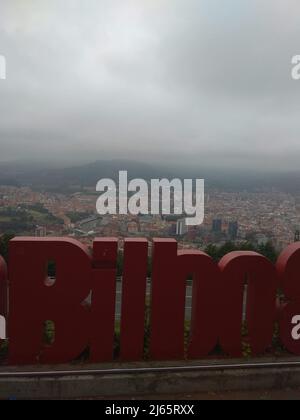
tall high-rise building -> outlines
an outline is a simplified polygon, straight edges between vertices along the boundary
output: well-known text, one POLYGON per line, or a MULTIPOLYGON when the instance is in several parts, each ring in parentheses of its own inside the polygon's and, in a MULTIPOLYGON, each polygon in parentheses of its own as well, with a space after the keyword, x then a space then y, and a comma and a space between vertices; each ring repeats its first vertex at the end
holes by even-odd
POLYGON ((212 225, 212 232, 215 233, 221 233, 222 231, 222 219, 214 219, 212 225))
POLYGON ((231 240, 236 240, 238 235, 238 222, 230 222, 228 228, 228 236, 229 236, 231 240))
POLYGON ((188 225, 187 227, 185 219, 181 219, 177 221, 176 234, 178 236, 182 236, 188 233, 188 225))

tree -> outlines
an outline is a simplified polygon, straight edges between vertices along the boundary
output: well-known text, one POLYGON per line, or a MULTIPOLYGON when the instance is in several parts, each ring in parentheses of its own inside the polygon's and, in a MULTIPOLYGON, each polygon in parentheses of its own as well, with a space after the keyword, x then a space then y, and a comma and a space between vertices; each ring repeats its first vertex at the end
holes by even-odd
POLYGON ((261 245, 258 248, 258 252, 263 255, 267 258, 275 264, 278 258, 278 253, 275 248, 271 242, 268 242, 268 243, 261 245))
POLYGON ((218 262, 226 255, 231 252, 236 251, 251 251, 256 252, 264 256, 269 259, 272 263, 276 262, 278 257, 278 253, 274 247, 271 242, 261 245, 257 246, 250 242, 244 242, 236 244, 228 242, 223 245, 219 247, 211 244, 206 247, 205 251, 208 255, 212 257, 214 261, 218 262))
POLYGON ((12 234, 4 234, 4 235, 0 237, 0 254, 7 262, 8 260, 8 254, 9 244, 10 240, 14 238, 14 235, 12 234))

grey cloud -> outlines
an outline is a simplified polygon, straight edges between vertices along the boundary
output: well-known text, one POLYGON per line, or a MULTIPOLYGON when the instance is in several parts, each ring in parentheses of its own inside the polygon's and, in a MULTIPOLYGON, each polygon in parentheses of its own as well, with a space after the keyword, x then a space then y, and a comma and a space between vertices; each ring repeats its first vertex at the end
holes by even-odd
POLYGON ((300 53, 300 4, 297 0, 188 0, 90 0, 86 3, 82 0, 26 0, 1 0, 0 29, 0 54, 6 55, 8 66, 8 80, 0 82, 0 138, 1 160, 13 160, 22 158, 80 160, 127 157, 141 159, 188 159, 189 163, 224 166, 273 169, 280 165, 281 169, 297 169, 300 156, 299 128, 300 94, 300 83, 291 80, 291 56, 300 53))

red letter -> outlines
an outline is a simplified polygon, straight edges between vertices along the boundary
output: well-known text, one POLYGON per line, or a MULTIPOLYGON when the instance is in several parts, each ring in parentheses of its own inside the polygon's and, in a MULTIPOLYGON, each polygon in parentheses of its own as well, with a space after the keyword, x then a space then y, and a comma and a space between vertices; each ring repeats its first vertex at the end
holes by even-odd
POLYGON ((189 356, 194 358, 206 355, 217 345, 217 332, 218 310, 216 295, 218 283, 218 270, 210 258, 201 252, 183 252, 177 253, 177 242, 173 240, 162 240, 156 239, 154 243, 154 251, 152 297, 151 355, 155 360, 170 359, 184 359, 184 337, 185 315, 186 283, 189 273, 194 275, 191 341, 189 352, 189 356))
POLYGON ((2 257, 0 255, 0 315, 4 316, 5 318, 7 315, 7 299, 8 295, 7 286, 7 268, 6 263, 2 257))
POLYGON ((150 353, 152 358, 156 360, 161 360, 184 359, 184 333, 185 311, 186 279, 182 279, 178 276, 176 260, 177 258, 177 242, 173 240, 154 239, 153 244, 154 248, 153 255, 152 296, 151 313, 151 332, 150 353))
POLYGON ((5 325, 5 321, 7 317, 7 300, 8 296, 7 283, 7 267, 5 262, 3 258, 0 256, 0 318, 1 316, 0 323, 0 345, 1 343, 1 338, 3 338, 6 336, 5 325))
POLYGON ((283 305, 280 316, 280 332, 281 340, 287 350, 296 355, 300 355, 300 330, 299 326, 300 322, 300 283, 299 279, 300 269, 300 243, 295 243, 285 249, 280 256, 277 263, 277 268, 280 281, 280 287, 284 293, 286 299, 289 303, 283 305))
POLYGON ((146 293, 147 273, 148 251, 148 241, 145 239, 126 239, 124 246, 124 269, 123 276, 122 299, 121 334, 121 360, 132 361, 137 361, 143 359, 145 320, 145 309, 146 293))
POLYGON ((116 268, 118 244, 118 240, 113 238, 104 238, 102 239, 95 239, 93 247, 93 263, 92 298, 92 308, 91 310, 92 316, 90 328, 91 334, 90 346, 91 345, 91 363, 109 362, 113 360, 114 339, 115 327, 115 307, 116 285, 116 268))
POLYGON ((82 302, 87 298, 91 289, 91 259, 83 246, 74 240, 55 238, 16 238, 10 242, 10 258, 9 271, 10 289, 9 334, 9 360, 11 364, 58 363, 70 362, 79 355, 88 345, 88 332, 89 312, 83 307, 82 302), (55 340, 52 346, 47 346, 43 343, 44 321, 52 321, 55 325, 55 340), (56 282, 50 287, 46 285, 47 274, 46 270, 48 261, 56 261, 56 282))
POLYGON ((219 301, 220 297, 220 272, 218 267, 214 262, 211 257, 202 252, 198 252, 194 251, 181 253, 178 259, 179 269, 183 278, 187 278, 188 274, 193 274, 192 307, 191 334, 190 343, 187 357, 195 359, 208 356, 218 344, 218 328, 221 318, 219 301))
POLYGON ((275 268, 269 260, 258 254, 251 252, 233 252, 224 257, 219 264, 222 275, 221 302, 220 333, 220 339, 223 350, 233 357, 241 357, 242 351, 243 300, 246 281, 248 282, 246 317, 249 335, 248 340, 252 350, 252 356, 264 352, 272 342, 276 310, 276 300, 277 280, 275 268))

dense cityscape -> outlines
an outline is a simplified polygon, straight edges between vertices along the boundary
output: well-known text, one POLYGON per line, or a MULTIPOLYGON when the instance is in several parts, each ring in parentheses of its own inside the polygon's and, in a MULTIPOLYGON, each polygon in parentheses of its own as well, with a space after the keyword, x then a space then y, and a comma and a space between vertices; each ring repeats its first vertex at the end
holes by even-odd
POLYGON ((96 236, 107 237, 113 236, 122 239, 126 237, 143 236, 150 240, 154 237, 176 237, 181 247, 204 248, 210 244, 221 246, 229 241, 236 243, 248 241, 259 245, 271 242, 276 249, 280 250, 295 240, 299 236, 300 218, 300 196, 274 190, 266 192, 227 192, 215 190, 206 191, 205 202, 205 216, 204 225, 187 228, 182 217, 174 216, 167 217, 155 216, 131 216, 111 215, 101 216, 96 213, 96 205, 97 195, 93 188, 81 188, 79 193, 68 194, 37 191, 27 187, 0 186, 0 235, 11 233, 16 235, 39 236, 67 236, 74 237, 89 245, 96 236))

